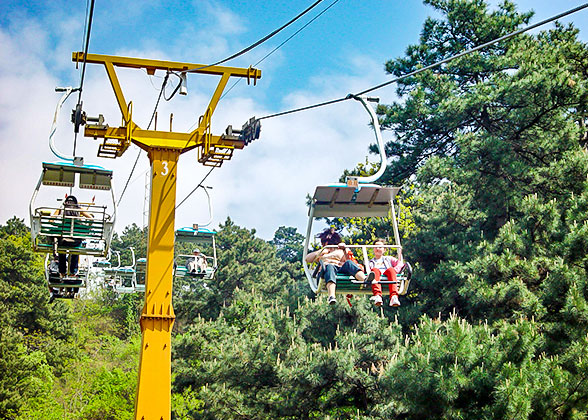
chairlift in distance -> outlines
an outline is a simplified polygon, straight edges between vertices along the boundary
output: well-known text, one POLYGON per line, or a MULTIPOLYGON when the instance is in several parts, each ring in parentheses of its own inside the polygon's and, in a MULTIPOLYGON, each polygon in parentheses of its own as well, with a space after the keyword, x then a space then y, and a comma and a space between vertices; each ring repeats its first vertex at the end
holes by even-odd
POLYGON ((117 254, 118 260, 118 266, 113 268, 107 269, 105 271, 109 278, 108 285, 115 293, 120 294, 134 293, 137 291, 136 270, 136 261, 134 249, 133 247, 129 247, 130 251, 131 251, 132 261, 131 265, 120 267, 120 251, 113 251, 117 254))
POLYGON ((205 244, 212 246, 213 256, 208 256, 202 253, 200 257, 205 259, 206 263, 206 267, 201 272, 189 272, 186 263, 189 259, 194 258, 194 255, 182 254, 177 255, 175 259, 175 278, 181 278, 192 277, 207 280, 213 280, 218 266, 215 237, 216 232, 206 228, 195 225, 191 227, 186 227, 176 230, 176 241, 182 243, 191 243, 196 245, 205 244))
POLYGON ((194 255, 180 254, 176 255, 174 261, 174 276, 176 279, 183 278, 194 278, 206 280, 213 280, 218 267, 218 263, 215 236, 216 232, 205 227, 211 223, 213 218, 213 212, 211 199, 208 191, 209 187, 201 186, 206 194, 208 203, 209 215, 209 220, 204 224, 194 224, 190 227, 184 227, 176 230, 175 235, 176 242, 181 243, 188 243, 196 245, 208 245, 212 247, 213 256, 208 256, 202 253, 199 257, 204 259, 205 263, 204 269, 196 272, 189 272, 187 266, 187 262, 194 258, 194 255))
MULTIPOLYGON (((100 257, 93 260, 92 266, 95 268, 101 269, 102 273, 105 269, 113 268, 112 267, 111 257, 112 251, 109 247, 108 253, 106 257, 100 257)), ((119 257, 119 267, 120 265, 120 255, 119 257)))
POLYGON ((88 256, 79 263, 76 276, 69 276, 61 277, 59 273, 57 259, 51 254, 47 253, 45 256, 44 270, 45 276, 52 299, 72 299, 78 297, 79 289, 85 289, 88 284, 92 257, 88 256))
POLYGON ((136 265, 136 276, 135 291, 141 293, 145 293, 146 275, 146 267, 147 259, 144 257, 138 259, 136 265))
MULTIPOLYGON (((395 209, 393 202, 401 187, 380 186, 374 183, 382 176, 386 168, 385 146, 382 138, 378 120, 374 111, 367 101, 377 102, 377 99, 358 96, 351 96, 361 103, 370 115, 380 153, 380 168, 375 174, 365 177, 348 177, 346 184, 339 183, 322 186, 317 186, 311 201, 309 209, 309 217, 303 251, 302 260, 305 274, 311 289, 315 294, 326 293, 326 286, 319 263, 313 270, 306 260, 309 251, 310 239, 312 235, 312 227, 314 219, 322 217, 360 217, 364 218, 381 217, 391 217, 395 243, 384 247, 398 250, 403 269, 397 276, 398 294, 403 295, 407 293, 412 274, 412 269, 409 263, 403 261, 402 250, 395 209)), ((345 295, 372 294, 371 285, 366 282, 360 281, 351 276, 337 274, 336 293, 345 295)), ((347 245, 347 248, 356 248, 361 250, 362 263, 366 270, 366 275, 370 271, 369 266, 368 249, 373 249, 377 245, 347 245)), ((383 285, 393 283, 383 274, 379 282, 383 285)))

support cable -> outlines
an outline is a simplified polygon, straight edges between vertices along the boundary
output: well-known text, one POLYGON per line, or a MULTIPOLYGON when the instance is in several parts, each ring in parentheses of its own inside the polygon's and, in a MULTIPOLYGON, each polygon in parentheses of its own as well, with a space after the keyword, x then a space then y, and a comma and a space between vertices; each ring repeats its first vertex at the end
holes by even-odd
MULTIPOLYGON (((253 67, 256 67, 267 58, 284 45, 321 16, 323 14, 336 4, 340 0, 334 0, 332 3, 308 22, 296 31, 285 40, 276 47, 253 65, 253 67)), ((242 79, 238 79, 238 80, 234 82, 232 86, 220 97, 219 101, 223 99, 242 79)))
MULTIPOLYGON (((195 69, 184 71, 187 73, 218 65, 244 54, 259 45, 266 41, 293 23, 316 6, 324 0, 317 0, 306 9, 288 22, 268 35, 246 48, 224 59, 212 64, 195 69)), ((119 205, 128 186, 138 161, 140 154, 140 150, 131 172, 119 199, 118 204, 119 205)), ((170 72, 168 72, 164 80, 151 121, 152 121, 160 100, 165 88, 170 72)), ((179 89, 179 83, 169 98, 165 97, 165 101, 169 101, 179 89)), ((150 122, 147 130, 152 123, 150 122)), ((94 1, 92 0, 92 7, 94 1)), ((194 189, 190 195, 195 191, 194 189)), ((85 66, 85 59, 84 64, 85 66)))
POLYGON ((256 42, 240 51, 224 59, 208 65, 196 69, 186 70, 186 73, 192 72, 206 68, 219 65, 235 58, 242 55, 263 43, 293 23, 311 10, 324 0, 317 0, 311 5, 288 22, 256 42))
MULTIPOLYGON (((180 72, 182 74, 194 72, 224 63, 237 57, 242 55, 268 40, 303 16, 324 0, 318 0, 306 9, 288 22, 248 47, 226 58, 212 64, 206 65, 201 67, 180 72)), ((169 102, 175 95, 179 89, 181 81, 170 96, 165 98, 169 102)), ((340 0, 336 0, 334 3, 317 16, 318 17, 327 10, 335 3, 340 0)), ((263 58, 264 59, 275 51, 275 50, 263 58)), ((287 42, 291 37, 283 43, 280 46, 287 42)), ((180 77, 175 71, 174 74, 180 77)), ((228 90, 230 91, 234 86, 234 85, 228 90)), ((293 35, 294 37, 300 30, 293 35)), ((307 24, 302 29, 309 25, 307 24)))
MULTIPOLYGON (((79 88, 77 90, 79 91, 78 100, 76 108, 76 115, 79 108, 81 113, 82 93, 85 74, 86 65, 87 61, 86 59, 89 45, 93 16, 95 0, 90 0, 90 9, 88 14, 87 27, 85 35, 84 60, 83 60, 81 76, 79 88)), ((74 130, 74 134, 73 157, 76 154, 77 138, 78 133, 77 128, 74 130)))
MULTIPOLYGON (((157 101, 156 102, 150 121, 147 127, 148 131, 151 125, 154 120, 158 107, 166 85, 168 81, 170 72, 167 72, 162 84, 157 101)), ((141 150, 139 150, 132 169, 127 180, 124 188, 119 198, 117 205, 120 206, 120 204, 129 184, 141 154, 141 150)))
POLYGON ((515 36, 551 22, 558 19, 569 15, 584 9, 588 6, 588 2, 570 10, 508 34, 488 42, 427 66, 416 70, 358 93, 337 99, 332 100, 287 111, 277 113, 258 118, 260 120, 272 118, 328 105, 344 101, 350 99, 354 96, 360 96, 410 77, 434 68, 453 60, 464 56, 494 44, 511 38, 515 36))
POLYGON ((180 203, 176 205, 175 209, 177 210, 199 187, 201 187, 203 183, 210 174, 216 167, 212 166, 210 170, 204 177, 196 187, 183 199, 180 203))

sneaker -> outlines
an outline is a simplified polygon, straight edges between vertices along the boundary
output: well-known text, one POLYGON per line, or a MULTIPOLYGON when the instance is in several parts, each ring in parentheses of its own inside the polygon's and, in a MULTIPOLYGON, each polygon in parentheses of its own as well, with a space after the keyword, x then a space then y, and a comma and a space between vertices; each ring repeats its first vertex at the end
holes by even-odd
POLYGON ((370 298, 370 300, 372 300, 374 305, 378 307, 381 306, 382 306, 383 302, 382 296, 380 295, 375 295, 370 298))
POLYGON ((365 283, 370 284, 372 284, 375 279, 375 274, 373 271, 369 273, 365 280, 365 283))
POLYGON ((393 307, 397 307, 400 306, 400 302, 398 296, 396 295, 394 295, 390 297, 390 299, 389 306, 393 307))
POLYGON ((328 303, 329 305, 333 305, 336 304, 336 300, 335 296, 329 296, 328 299, 328 303))

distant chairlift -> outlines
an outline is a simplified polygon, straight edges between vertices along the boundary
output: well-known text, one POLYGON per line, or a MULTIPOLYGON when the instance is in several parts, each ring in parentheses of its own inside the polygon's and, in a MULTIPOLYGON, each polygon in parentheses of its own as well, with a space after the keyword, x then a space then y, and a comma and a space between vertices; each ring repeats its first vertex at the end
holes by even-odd
POLYGON ((146 265, 147 259, 143 257, 137 260, 136 269, 136 278, 135 291, 141 293, 145 293, 146 271, 146 265))
POLYGON ((134 249, 133 247, 129 247, 132 257, 132 264, 128 266, 118 267, 114 270, 114 279, 113 290, 117 293, 122 294, 131 293, 135 293, 137 289, 136 270, 136 261, 134 249))
POLYGON ((209 216, 209 220, 204 224, 195 224, 191 227, 186 227, 176 230, 175 237, 176 242, 181 243, 190 243, 196 245, 210 245, 212 249, 213 255, 209 256, 201 253, 200 258, 204 258, 206 267, 202 270, 198 270, 190 273, 187 267, 187 262, 195 256, 182 254, 175 256, 174 265, 174 278, 195 278, 207 280, 213 280, 218 266, 215 237, 216 232, 204 227, 209 225, 213 219, 213 210, 211 198, 208 191, 209 187, 201 185, 199 187, 203 189, 207 197, 209 216))
POLYGON ((213 253, 212 257, 201 254, 201 257, 205 259, 206 263, 206 268, 199 272, 192 273, 187 270, 186 262, 195 256, 191 255, 181 254, 176 256, 175 261, 175 278, 181 278, 192 277, 207 280, 213 280, 218 266, 215 237, 217 232, 195 225, 192 227, 184 227, 176 231, 176 241, 182 243, 202 244, 211 245, 213 253))
MULTIPOLYGON (((366 101, 372 99, 361 97, 353 97, 361 102, 371 117, 380 153, 381 161, 380 169, 373 176, 349 178, 347 184, 335 184, 317 187, 314 193, 309 210, 309 218, 302 258, 304 270, 311 289, 315 294, 327 292, 320 265, 312 269, 306 261, 309 251, 310 239, 312 235, 312 225, 315 218, 326 217, 391 217, 395 243, 384 247, 402 251, 393 200, 401 188, 384 186, 373 184, 384 172, 386 168, 385 148, 376 114, 366 101)), ((336 293, 348 295, 361 294, 372 294, 371 285, 357 280, 353 276, 337 275, 337 282, 336 293)), ((406 294, 411 279, 412 271, 410 264, 401 260, 403 270, 397 275, 398 293, 402 295, 406 294)), ((347 245, 348 248, 357 248, 361 250, 364 267, 369 270, 368 250, 376 245, 347 245)), ((384 285, 392 282, 383 274, 379 283, 384 285)))

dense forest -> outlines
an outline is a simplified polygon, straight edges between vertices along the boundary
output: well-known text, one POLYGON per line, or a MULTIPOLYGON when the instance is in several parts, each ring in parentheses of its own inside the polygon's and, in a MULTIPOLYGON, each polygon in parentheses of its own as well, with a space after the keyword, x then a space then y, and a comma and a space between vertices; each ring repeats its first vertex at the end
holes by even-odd
MULTIPOLYGON (((217 236, 219 267, 215 281, 204 287, 196 283, 175 284, 173 305, 176 313, 172 342, 172 410, 174 419, 588 419, 588 130, 588 49, 573 26, 556 25, 553 29, 517 36, 397 83, 398 102, 377 108, 387 141, 388 166, 382 184, 402 185, 400 219, 404 253, 415 267, 411 289, 398 308, 374 308, 366 297, 329 306, 323 297, 313 297, 302 272, 301 253, 302 236, 292 227, 282 226, 268 242, 229 219, 220 224, 217 236)), ((50 301, 43 273, 43 256, 33 253, 25 221, 13 218, 0 228, 0 419, 132 419, 140 342, 138 320, 142 295, 117 295, 103 288, 79 299, 50 301)), ((425 21, 418 44, 409 46, 404 56, 386 62, 388 74, 398 77, 526 26, 532 17, 507 1, 492 9, 482 0, 425 0, 440 16, 425 21)), ((351 244, 391 236, 390 220, 327 220, 337 226, 351 244)), ((127 258, 129 245, 145 255, 144 231, 133 224, 114 238, 113 246, 127 258)), ((369 165, 361 164, 344 174, 370 173, 369 165)))

